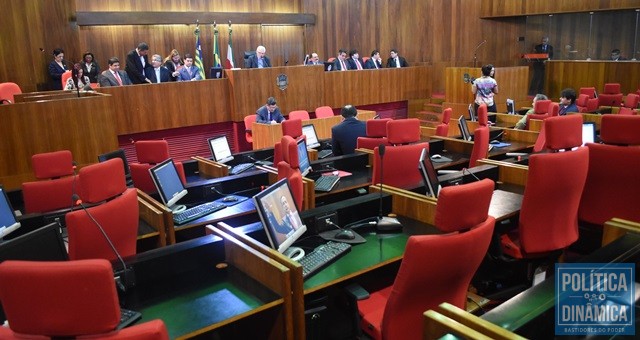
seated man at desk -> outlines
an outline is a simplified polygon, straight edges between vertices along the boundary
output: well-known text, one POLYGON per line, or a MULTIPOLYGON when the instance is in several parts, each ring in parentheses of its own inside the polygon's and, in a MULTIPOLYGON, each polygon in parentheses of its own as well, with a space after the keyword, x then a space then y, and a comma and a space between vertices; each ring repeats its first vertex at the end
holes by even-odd
POLYGON ((536 101, 541 100, 548 100, 547 96, 543 94, 537 94, 534 98, 532 104, 532 108, 528 110, 524 116, 516 123, 515 128, 515 129, 519 129, 521 130, 525 129, 526 125, 526 121, 527 115, 533 114, 535 111, 534 109, 536 101))
POLYGON ((362 137, 366 136, 366 122, 356 119, 357 111, 355 107, 351 105, 346 105, 341 110, 341 114, 344 119, 341 123, 332 127, 332 151, 334 156, 349 154, 354 154, 358 137, 362 137))
POLYGON ((256 112, 257 117, 256 122, 266 124, 275 124, 280 123, 285 120, 285 119, 281 112, 277 106, 276 98, 272 97, 269 97, 265 105, 259 108, 256 112))

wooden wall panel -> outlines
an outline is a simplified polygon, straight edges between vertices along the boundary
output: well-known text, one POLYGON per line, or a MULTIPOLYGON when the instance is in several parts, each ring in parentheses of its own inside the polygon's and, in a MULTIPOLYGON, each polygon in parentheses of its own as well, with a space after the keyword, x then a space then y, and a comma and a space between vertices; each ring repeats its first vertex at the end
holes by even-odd
POLYGON ((637 0, 557 0, 553 1, 543 0, 481 0, 482 4, 480 13, 480 17, 522 16, 527 15, 560 13, 573 12, 604 11, 619 9, 637 9, 639 5, 637 0))
POLYGON ((636 91, 640 82, 640 62, 634 62, 630 61, 624 62, 600 61, 552 61, 547 64, 547 73, 546 77, 550 94, 552 98, 556 98, 564 88, 570 87, 578 91, 580 87, 596 87, 598 92, 602 92, 605 83, 613 82, 621 84, 621 92, 626 95, 627 93, 636 91))

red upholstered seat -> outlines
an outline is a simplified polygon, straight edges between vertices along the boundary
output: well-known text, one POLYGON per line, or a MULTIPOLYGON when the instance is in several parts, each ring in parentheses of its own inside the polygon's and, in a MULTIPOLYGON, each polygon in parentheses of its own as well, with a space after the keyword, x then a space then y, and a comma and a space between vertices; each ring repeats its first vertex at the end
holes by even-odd
POLYGON ((578 114, 574 114, 572 115, 552 117, 545 120, 544 124, 546 132, 546 148, 553 150, 557 150, 570 149, 574 147, 582 145, 582 116, 578 114))
POLYGON ((579 94, 584 94, 588 95, 588 98, 596 98, 596 91, 595 87, 583 87, 579 89, 579 94))
MULTIPOLYGON (((382 183, 399 188, 408 189, 415 188, 422 185, 422 178, 418 169, 418 163, 421 152, 423 148, 429 148, 429 143, 419 143, 415 144, 394 146, 388 146, 383 157, 384 166, 382 183)), ((381 161, 379 153, 379 147, 375 147, 374 154, 372 184, 376 184, 380 183, 381 169, 381 161)))
POLYGON ((302 120, 298 119, 288 119, 290 120, 283 121, 281 125, 282 125, 282 134, 285 135, 293 137, 295 139, 303 135, 302 132, 302 120))
POLYGON ((245 133, 245 138, 248 143, 252 143, 253 141, 252 133, 251 128, 252 130, 252 124, 257 121, 257 116, 256 114, 252 114, 244 117, 245 133))
POLYGON ((370 119, 366 121, 366 137, 358 137, 357 142, 357 148, 373 149, 381 144, 389 145, 387 137, 387 129, 386 124, 393 119, 388 118, 383 119, 370 119))
POLYGON ((316 108, 315 112, 316 118, 323 118, 332 117, 334 116, 333 111, 330 106, 322 106, 317 108, 316 108))
POLYGON ((65 89, 68 79, 72 77, 72 71, 70 70, 66 70, 61 76, 61 81, 62 89, 65 89))
POLYGON ((549 107, 548 112, 550 117, 554 117, 559 115, 559 103, 553 102, 552 101, 549 105, 549 107))
POLYGON ((114 283, 111 264, 104 259, 60 262, 14 261, 6 261, 0 264, 0 298, 11 328, 4 328, 0 334, 1 339, 48 338, 75 338, 82 339, 89 338, 112 339, 154 339, 161 340, 168 339, 167 329, 161 320, 155 320, 116 331, 120 318, 120 310, 118 298, 114 283))
POLYGON ((139 217, 139 210, 136 189, 127 189, 124 174, 123 163, 121 159, 115 158, 104 162, 95 164, 82 168, 79 173, 79 180, 82 184, 81 189, 81 196, 84 202, 98 205, 87 208, 88 213, 82 209, 67 213, 65 217, 67 226, 69 243, 69 256, 71 260, 82 259, 101 258, 111 260, 117 259, 117 257, 98 227, 96 222, 102 227, 122 257, 135 255, 139 217))
POLYGON ((71 207, 72 203, 71 196, 75 193, 79 193, 80 185, 74 176, 74 163, 72 159, 72 154, 68 149, 59 151, 37 154, 32 156, 32 166, 35 177, 40 181, 28 182, 22 183, 22 191, 26 213, 42 213, 71 207))
POLYGON ((420 141, 420 123, 419 119, 415 118, 409 118, 407 119, 402 119, 392 120, 388 122, 386 126, 387 130, 387 138, 389 143, 393 145, 406 144, 418 142, 420 141))
POLYGON ((576 105, 577 105, 580 113, 587 113, 594 112, 598 109, 599 105, 599 103, 598 98, 591 98, 586 94, 580 94, 576 101, 576 105))
POLYGON ((20 88, 16 83, 10 82, 3 82, 5 83, 0 83, 0 104, 4 103, 1 101, 5 100, 9 101, 11 103, 15 103, 15 100, 14 95, 17 94, 21 94, 22 92, 20 88))
MULTIPOLYGON (((144 140, 135 142, 135 146, 138 163, 131 163, 130 166, 131 177, 135 187, 147 193, 153 193, 157 191, 149 173, 149 169, 155 165, 164 161, 169 158, 170 158, 168 142, 165 140, 144 140)), ((186 178, 182 162, 174 161, 177 171, 183 184, 186 184, 186 178)))
POLYGON ((309 113, 305 110, 294 110, 296 111, 291 111, 289 114, 289 120, 299 119, 300 120, 309 120, 310 118, 309 113))
POLYGON ((623 95, 620 91, 621 87, 619 83, 606 83, 604 86, 604 91, 598 97, 600 106, 620 106, 622 103, 623 95))
POLYGON ((487 127, 488 125, 488 114, 487 105, 484 103, 478 106, 477 114, 478 124, 480 126, 487 127))
POLYGON ((303 205, 303 182, 299 167, 299 160, 296 141, 290 136, 284 135, 281 140, 280 145, 283 160, 277 163, 278 175, 278 180, 286 177, 289 181, 289 185, 292 191, 294 199, 299 210, 302 210, 303 205))
POLYGON ((551 102, 550 100, 537 100, 534 105, 534 113, 526 116, 526 129, 529 129, 529 120, 534 119, 543 120, 550 117, 549 110, 551 102))
POLYGON ((423 334, 422 318, 425 311, 445 302, 464 308, 469 284, 487 251, 496 219, 488 215, 489 204, 492 196, 494 185, 491 180, 486 179, 481 181, 463 185, 446 187, 441 190, 436 209, 436 226, 449 234, 437 235, 418 235, 409 237, 401 265, 393 285, 371 294, 369 298, 358 302, 358 308, 362 317, 362 330, 375 339, 421 339, 423 334), (463 215, 458 212, 461 204, 468 208, 463 215))
POLYGON ((640 116, 603 115, 601 122, 601 130, 600 132, 602 141, 607 144, 634 145, 640 145, 640 134, 637 132, 640 131, 640 116))
POLYGON ((631 109, 636 109, 640 103, 640 96, 637 94, 633 93, 629 93, 625 98, 624 103, 624 107, 631 109))
POLYGON ((489 128, 485 126, 481 126, 474 130, 474 138, 472 151, 470 157, 469 163, 469 167, 475 167, 478 160, 482 159, 487 157, 489 150, 489 128))
POLYGON ((438 136, 447 137, 448 135, 450 117, 451 119, 452 110, 451 108, 447 108, 443 111, 441 124, 437 125, 435 135, 438 136))

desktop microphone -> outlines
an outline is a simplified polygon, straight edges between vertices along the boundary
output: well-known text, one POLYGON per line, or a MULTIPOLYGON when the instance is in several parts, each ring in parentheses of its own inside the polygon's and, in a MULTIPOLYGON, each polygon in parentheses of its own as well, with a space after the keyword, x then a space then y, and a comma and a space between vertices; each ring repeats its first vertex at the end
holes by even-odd
POLYGON ((382 188, 383 184, 383 171, 384 165, 383 159, 385 151, 386 146, 384 144, 380 144, 378 148, 378 152, 380 156, 380 183, 379 212, 378 219, 376 225, 376 230, 379 232, 397 232, 402 230, 402 225, 397 219, 389 217, 383 216, 383 209, 382 205, 383 201, 383 192, 382 188))
POLYGON ((77 194, 72 194, 72 200, 84 210, 87 215, 98 228, 106 240, 119 261, 122 265, 123 269, 122 272, 116 281, 117 287, 124 293, 126 293, 128 289, 134 287, 136 283, 135 274, 132 268, 128 267, 110 239, 100 224, 91 214, 86 208, 77 194))
POLYGON ((289 61, 287 60, 289 59, 285 60, 285 62, 284 66, 288 66, 287 65, 289 61))

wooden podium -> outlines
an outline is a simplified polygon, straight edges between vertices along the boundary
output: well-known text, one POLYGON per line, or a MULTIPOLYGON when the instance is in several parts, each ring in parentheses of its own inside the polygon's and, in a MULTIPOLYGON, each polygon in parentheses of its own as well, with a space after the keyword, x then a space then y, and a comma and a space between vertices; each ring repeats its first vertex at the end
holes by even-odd
POLYGON ((531 53, 529 54, 524 54, 520 57, 523 59, 527 59, 525 60, 529 62, 532 61, 546 60, 549 59, 549 54, 545 53, 531 53))

